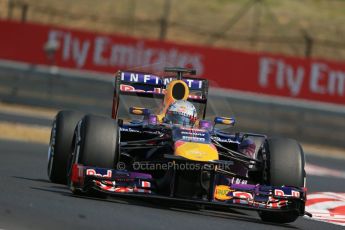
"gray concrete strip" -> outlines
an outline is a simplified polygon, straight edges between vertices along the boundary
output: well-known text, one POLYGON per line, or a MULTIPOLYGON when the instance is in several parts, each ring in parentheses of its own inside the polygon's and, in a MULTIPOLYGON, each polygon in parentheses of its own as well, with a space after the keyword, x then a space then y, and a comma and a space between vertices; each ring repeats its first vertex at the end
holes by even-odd
POLYGON ((1 103, 0 101, 0 112, 1 114, 11 116, 11 115, 16 116, 23 116, 30 118, 34 118, 50 120, 54 118, 54 117, 58 111, 57 109, 51 109, 40 107, 36 107, 23 105, 15 104, 1 103))
POLYGON ((29 63, 17 61, 13 61, 4 59, 0 59, 0 67, 10 69, 25 71, 30 71, 28 72, 34 71, 38 72, 42 74, 48 74, 46 75, 54 74, 67 75, 76 78, 88 79, 97 80, 108 82, 112 82, 113 80, 114 74, 109 74, 102 72, 92 71, 80 70, 65 68, 51 66, 43 65, 34 65, 29 63))
POLYGON ((46 126, 32 125, 20 123, 14 123, 2 121, 0 121, 0 139, 11 140, 26 142, 35 143, 47 144, 49 141, 51 131, 51 127, 46 126))
POLYGON ((52 123, 52 118, 46 118, 29 116, 16 114, 6 113, 0 112, 0 121, 4 121, 14 123, 27 124, 32 125, 36 125, 50 127, 52 123))
POLYGON ((302 146, 304 151, 307 155, 312 155, 325 158, 341 159, 345 159, 345 149, 341 148, 326 146, 317 145, 313 144, 305 143, 301 143, 302 146))
POLYGON ((246 100, 259 103, 272 104, 284 106, 288 106, 303 109, 307 109, 318 110, 328 112, 342 113, 345 114, 345 106, 337 104, 326 103, 308 100, 288 98, 286 97, 268 95, 256 93, 242 91, 230 89, 226 89, 211 87, 209 92, 211 96, 225 97, 237 99, 246 100))

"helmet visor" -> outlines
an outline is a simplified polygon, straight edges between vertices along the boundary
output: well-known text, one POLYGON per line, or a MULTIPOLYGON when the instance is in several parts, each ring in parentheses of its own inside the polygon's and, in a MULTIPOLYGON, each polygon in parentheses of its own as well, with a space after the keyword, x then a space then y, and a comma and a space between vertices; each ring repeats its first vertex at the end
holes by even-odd
POLYGON ((186 116, 180 115, 182 114, 171 113, 167 113, 166 118, 166 119, 168 123, 184 125, 185 126, 190 126, 194 124, 194 120, 186 116))

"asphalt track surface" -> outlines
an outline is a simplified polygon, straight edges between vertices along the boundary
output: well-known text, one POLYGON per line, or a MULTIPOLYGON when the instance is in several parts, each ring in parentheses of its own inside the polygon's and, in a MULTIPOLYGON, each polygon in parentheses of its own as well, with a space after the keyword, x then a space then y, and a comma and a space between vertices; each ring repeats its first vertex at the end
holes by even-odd
MULTIPOLYGON (((0 229, 175 229, 298 229, 343 229, 343 227, 302 218, 291 224, 279 225, 261 222, 255 212, 231 210, 227 212, 195 209, 134 199, 109 198, 105 200, 90 198, 74 197, 65 186, 51 183, 49 182, 46 174, 47 156, 47 145, 0 140, 0 229)), ((344 183, 344 179, 309 177, 309 191, 335 191, 344 183)), ((338 168, 345 163, 338 160, 326 159, 314 157, 308 157, 308 161, 325 167, 330 166, 338 168)))

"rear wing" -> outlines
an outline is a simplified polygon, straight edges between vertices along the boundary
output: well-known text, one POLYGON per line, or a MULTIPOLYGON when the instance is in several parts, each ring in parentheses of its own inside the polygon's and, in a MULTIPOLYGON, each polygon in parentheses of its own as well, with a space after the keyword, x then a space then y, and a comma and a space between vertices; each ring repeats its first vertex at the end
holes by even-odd
POLYGON ((113 102, 112 118, 117 118, 119 103, 121 99, 121 95, 130 95, 138 97, 146 97, 158 99, 161 99, 163 104, 163 99, 166 92, 166 88, 169 83, 174 80, 179 79, 183 80, 187 85, 189 89, 190 93, 189 92, 188 100, 196 104, 203 104, 202 108, 198 111, 203 119, 205 115, 207 101, 208 91, 208 80, 189 76, 184 76, 178 74, 170 73, 180 70, 181 68, 176 69, 178 70, 172 71, 175 69, 169 69, 168 74, 164 76, 159 76, 154 74, 142 72, 126 71, 118 71, 115 75, 115 84, 113 102))

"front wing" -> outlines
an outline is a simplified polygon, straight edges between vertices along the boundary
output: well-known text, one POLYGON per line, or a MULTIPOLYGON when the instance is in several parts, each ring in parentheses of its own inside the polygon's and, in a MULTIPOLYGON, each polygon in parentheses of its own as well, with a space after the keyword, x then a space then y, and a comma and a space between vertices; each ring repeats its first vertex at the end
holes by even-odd
POLYGON ((118 170, 90 167, 75 164, 72 166, 71 185, 72 191, 78 193, 87 193, 91 191, 96 191, 110 195, 140 197, 178 201, 190 203, 201 204, 212 206, 221 206, 225 207, 277 212, 296 212, 300 215, 308 215, 304 209, 306 198, 306 189, 302 188, 283 186, 279 187, 273 186, 246 184, 236 184, 226 185, 218 184, 214 181, 211 188, 210 197, 206 199, 188 199, 171 196, 164 196, 156 193, 155 181, 150 174, 133 172, 122 170, 118 170))

